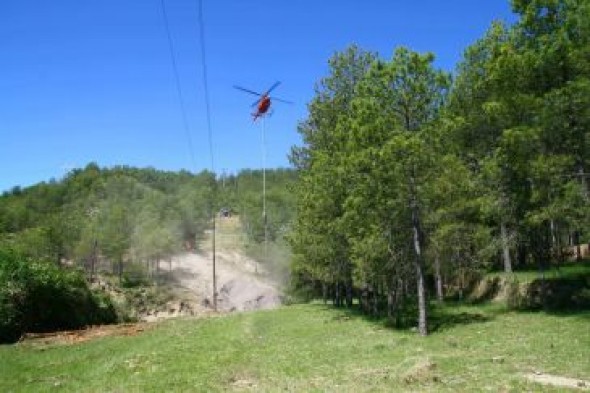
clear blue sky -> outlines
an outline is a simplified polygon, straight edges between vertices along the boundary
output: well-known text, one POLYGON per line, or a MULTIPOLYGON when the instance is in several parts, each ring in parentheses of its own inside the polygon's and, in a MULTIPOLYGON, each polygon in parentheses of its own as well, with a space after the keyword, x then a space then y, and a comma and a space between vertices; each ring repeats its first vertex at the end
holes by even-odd
MULTIPOLYGON (((2 0, 0 7, 0 191, 61 177, 73 167, 82 167, 93 160, 101 166, 126 165, 172 170, 184 168, 194 172, 210 168, 198 27, 198 0, 166 0, 166 4, 187 111, 194 157, 193 161, 182 119, 161 9, 159 0, 2 0)), ((231 88, 235 83, 260 92, 279 79, 283 83, 274 93, 279 97, 293 101, 294 105, 274 104, 275 112, 266 122, 267 167, 289 166, 287 155, 291 146, 300 142, 296 129, 297 123, 306 117, 307 104, 313 96, 315 83, 328 72, 327 59, 353 42, 388 59, 396 46, 405 45, 414 50, 435 52, 437 66, 452 72, 465 47, 482 35, 494 19, 514 21, 508 0, 419 0, 413 1, 307 0, 285 1, 203 0, 213 134, 215 168, 217 172, 262 167, 261 123, 253 124, 249 115, 254 97, 231 88)))

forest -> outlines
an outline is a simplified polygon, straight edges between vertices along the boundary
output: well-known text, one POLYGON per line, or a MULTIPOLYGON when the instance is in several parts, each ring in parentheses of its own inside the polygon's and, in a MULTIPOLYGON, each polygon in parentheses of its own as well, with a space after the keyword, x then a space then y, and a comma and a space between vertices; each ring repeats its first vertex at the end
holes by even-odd
MULTIPOLYGON (((147 270, 156 268, 161 261, 181 251, 195 251, 204 232, 212 228, 214 218, 222 208, 240 216, 250 240, 261 243, 265 235, 262 214, 262 170, 245 170, 216 178, 211 172, 205 171, 195 174, 185 171, 176 172, 126 167, 102 168, 92 162, 84 168, 73 170, 61 180, 53 180, 22 189, 17 186, 0 196, 0 244, 33 258, 47 260, 57 265, 68 264, 82 267, 91 278, 97 264, 110 266, 112 273, 123 277, 128 265, 143 264, 147 270)), ((290 190, 297 174, 291 169, 266 169, 267 187, 267 236, 272 240, 284 233, 292 220, 293 202, 290 190)))
POLYGON ((355 289, 362 289, 361 305, 370 313, 385 309, 394 318, 406 304, 417 310, 419 334, 428 334, 428 293, 442 301, 445 288, 462 287, 471 273, 500 269, 506 272, 533 267, 542 271, 571 257, 568 246, 589 243, 589 236, 590 58, 590 3, 576 0, 550 1, 513 0, 512 6, 519 19, 512 25, 494 22, 484 36, 468 47, 454 75, 436 68, 433 53, 417 53, 406 47, 397 47, 389 60, 353 45, 330 59, 330 73, 316 85, 316 96, 309 105, 309 117, 298 126, 304 144, 293 148, 290 157, 299 174, 296 217, 289 238, 294 253, 293 280, 316 295, 333 298, 336 304, 352 305, 355 289))

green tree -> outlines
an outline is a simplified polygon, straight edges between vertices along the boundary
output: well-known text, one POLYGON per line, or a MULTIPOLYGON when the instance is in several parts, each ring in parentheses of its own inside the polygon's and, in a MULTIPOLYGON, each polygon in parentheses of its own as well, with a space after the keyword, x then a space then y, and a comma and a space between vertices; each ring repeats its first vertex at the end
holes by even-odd
MULTIPOLYGON (((402 231, 406 231, 411 240, 416 281, 418 309, 418 332, 423 335, 427 335, 427 308, 425 276, 425 230, 423 222, 430 209, 427 183, 438 173, 436 152, 433 148, 433 126, 438 118, 438 114, 444 103, 450 84, 450 76, 444 72, 435 70, 432 65, 434 58, 432 54, 419 54, 402 47, 396 50, 391 61, 387 63, 377 63, 366 80, 369 85, 362 85, 360 96, 359 112, 367 111, 370 116, 363 115, 362 139, 376 140, 378 148, 375 158, 372 180, 376 181, 384 190, 376 194, 380 197, 371 206, 386 206, 392 210, 399 210, 393 215, 400 221, 393 223, 402 231), (387 133, 385 143, 381 145, 381 136, 387 133)), ((390 213, 385 215, 391 217, 390 213)))
POLYGON ((343 72, 337 68, 333 72, 333 78, 354 75, 355 84, 335 83, 335 86, 354 86, 349 90, 334 93, 335 104, 327 108, 320 105, 322 96, 311 105, 310 119, 320 114, 324 122, 309 122, 309 124, 323 124, 325 128, 306 128, 304 155, 305 161, 295 161, 302 170, 300 176, 299 210, 292 240, 297 262, 312 265, 306 269, 320 279, 345 273, 351 278, 353 271, 361 280, 372 281, 379 285, 384 274, 406 270, 401 265, 410 255, 415 273, 419 314, 418 321, 420 334, 427 334, 427 318, 426 307, 423 215, 429 210, 424 185, 435 173, 435 152, 431 147, 429 138, 450 84, 450 76, 432 68, 433 54, 421 55, 399 47, 390 62, 376 61, 354 63, 359 57, 343 55, 339 60, 345 60, 340 64, 346 70, 353 64, 358 72, 343 72), (318 245, 327 249, 318 251, 318 245))
POLYGON ((308 118, 300 124, 298 130, 303 140, 303 145, 294 147, 289 158, 299 171, 298 185, 295 189, 297 202, 297 215, 289 237, 294 255, 294 270, 297 277, 310 281, 318 280, 324 285, 324 296, 327 296, 327 284, 334 285, 334 297, 337 304, 342 303, 341 288, 346 287, 346 297, 348 304, 352 304, 352 271, 346 234, 339 228, 343 212, 343 206, 348 185, 347 174, 341 162, 343 149, 346 142, 346 131, 338 128, 339 123, 349 115, 357 87, 376 58, 375 54, 363 51, 354 45, 335 55, 329 60, 330 75, 320 81, 316 88, 316 95, 309 106, 310 110, 308 118))

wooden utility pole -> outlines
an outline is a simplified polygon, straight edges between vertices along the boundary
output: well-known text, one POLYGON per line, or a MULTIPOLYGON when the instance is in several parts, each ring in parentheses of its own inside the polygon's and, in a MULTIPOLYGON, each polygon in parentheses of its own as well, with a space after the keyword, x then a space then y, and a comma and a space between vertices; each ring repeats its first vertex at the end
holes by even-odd
POLYGON ((212 238, 212 258, 213 292, 213 305, 214 311, 217 311, 217 294, 216 271, 216 213, 214 207, 212 207, 212 217, 213 221, 212 238))
MULTIPOLYGON (((263 181, 263 209, 262 216, 263 214, 264 237, 264 253, 263 260, 266 264, 267 259, 268 237, 267 217, 266 206, 266 152, 265 129, 266 119, 264 116, 262 119, 262 159, 263 181)), ((258 273, 258 265, 256 262, 255 267, 255 272, 258 273)))

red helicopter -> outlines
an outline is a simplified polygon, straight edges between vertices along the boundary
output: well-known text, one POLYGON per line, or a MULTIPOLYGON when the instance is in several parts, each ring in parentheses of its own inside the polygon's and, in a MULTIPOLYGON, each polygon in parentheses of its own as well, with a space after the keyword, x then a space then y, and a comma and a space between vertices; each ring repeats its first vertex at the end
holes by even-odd
POLYGON ((274 100, 285 103, 292 104, 292 102, 273 97, 269 95, 281 82, 277 81, 264 93, 260 93, 238 86, 234 86, 236 89, 261 97, 255 101, 252 105, 252 107, 256 107, 256 112, 252 113, 253 118, 254 122, 256 119, 265 115, 269 109, 271 105, 271 98, 274 100))

